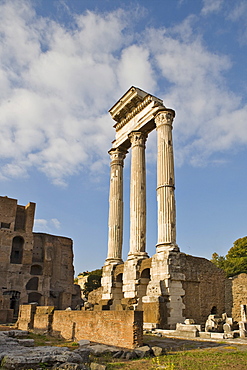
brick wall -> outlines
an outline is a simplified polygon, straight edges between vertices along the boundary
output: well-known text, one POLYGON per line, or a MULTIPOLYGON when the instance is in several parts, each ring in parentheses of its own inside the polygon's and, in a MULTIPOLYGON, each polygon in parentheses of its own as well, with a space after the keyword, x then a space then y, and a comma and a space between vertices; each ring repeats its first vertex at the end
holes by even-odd
POLYGON ((55 311, 54 314, 52 329, 52 334, 61 336, 66 339, 71 339, 77 341, 81 339, 87 339, 91 341, 128 348, 133 348, 142 344, 142 311, 61 311, 55 311))
POLYGON ((83 339, 87 339, 91 341, 126 348, 134 348, 143 344, 143 312, 139 311, 69 311, 57 310, 53 311, 53 307, 46 307, 40 306, 36 308, 34 315, 30 305, 21 306, 20 314, 18 320, 18 328, 23 329, 28 327, 33 329, 35 332, 48 331, 54 336, 58 336, 70 340, 77 341, 83 339))
POLYGON ((185 295, 183 298, 183 303, 185 304, 184 317, 189 318, 193 318, 199 324, 204 324, 213 307, 215 307, 218 315, 220 315, 226 311, 225 302, 225 283, 226 279, 224 271, 218 268, 212 263, 205 258, 195 257, 181 253, 180 256, 180 265, 181 271, 185 276, 185 281, 181 282, 185 291, 185 295))
POLYGON ((232 295, 233 303, 232 312, 232 316, 235 321, 241 321, 241 310, 240 305, 243 304, 247 305, 247 274, 242 273, 232 278, 232 295))

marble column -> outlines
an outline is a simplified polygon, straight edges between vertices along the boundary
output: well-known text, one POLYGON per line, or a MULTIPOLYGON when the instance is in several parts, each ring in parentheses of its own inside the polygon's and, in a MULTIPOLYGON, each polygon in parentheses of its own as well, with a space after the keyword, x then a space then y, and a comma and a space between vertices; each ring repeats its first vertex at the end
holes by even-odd
POLYGON ((146 178, 145 155, 145 144, 147 136, 145 133, 135 131, 129 134, 129 138, 131 143, 131 170, 130 193, 130 248, 128 256, 128 260, 134 258, 142 258, 147 257, 146 248, 146 178))
POLYGON ((176 219, 175 196, 174 162, 172 136, 172 125, 175 112, 172 110, 166 111, 166 110, 158 113, 155 119, 157 134, 157 191, 158 213, 158 231, 157 252, 172 250, 178 250, 176 243, 176 219))
POLYGON ((106 264, 113 263, 122 263, 122 253, 123 231, 123 173, 124 159, 126 155, 127 151, 125 149, 117 148, 112 148, 109 152, 111 159, 110 187, 109 200, 109 208, 108 231, 108 255, 106 260, 106 264))

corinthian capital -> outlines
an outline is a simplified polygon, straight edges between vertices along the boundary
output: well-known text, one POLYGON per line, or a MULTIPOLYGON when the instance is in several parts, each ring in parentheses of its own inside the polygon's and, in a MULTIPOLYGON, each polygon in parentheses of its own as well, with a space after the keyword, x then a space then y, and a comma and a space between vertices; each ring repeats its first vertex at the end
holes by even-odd
POLYGON ((155 118, 155 123, 157 128, 158 127, 164 125, 168 125, 172 126, 173 121, 174 117, 174 112, 172 111, 160 111, 155 118))
POLYGON ((117 147, 119 148, 114 148, 110 149, 108 153, 109 153, 111 160, 111 164, 118 164, 122 165, 124 160, 126 156, 127 150, 117 147))
POLYGON ((132 145, 132 147, 136 145, 141 146, 145 146, 145 143, 147 138, 147 134, 142 132, 136 131, 132 131, 128 136, 132 145))

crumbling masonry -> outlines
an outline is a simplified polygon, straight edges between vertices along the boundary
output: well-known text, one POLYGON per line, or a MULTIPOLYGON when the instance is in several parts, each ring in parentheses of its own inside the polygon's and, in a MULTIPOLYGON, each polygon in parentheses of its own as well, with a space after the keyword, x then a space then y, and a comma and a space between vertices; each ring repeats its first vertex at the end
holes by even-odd
POLYGON ((109 310, 125 310, 131 309, 144 311, 144 326, 157 327, 171 329, 179 322, 183 322, 185 318, 193 318, 199 323, 204 323, 211 312, 223 313, 225 309, 225 274, 206 259, 189 256, 181 253, 176 243, 176 221, 174 164, 172 134, 173 122, 175 115, 174 110, 166 108, 161 100, 135 87, 131 87, 117 103, 109 111, 115 122, 116 137, 109 152, 111 161, 109 208, 109 216, 108 253, 103 270, 102 284, 103 288, 102 298, 98 309, 109 310), (149 259, 146 250, 146 185, 145 162, 145 147, 148 135, 155 128, 157 132, 157 195, 158 213, 157 217, 158 237, 155 254, 149 259), (123 223, 123 165, 129 149, 131 153, 130 210, 130 236, 129 251, 127 261, 123 262, 122 257, 123 223))
POLYGON ((76 297, 76 293, 74 283, 74 276, 72 242, 71 238, 50 235, 42 233, 33 233, 33 228, 35 209, 35 203, 30 203, 26 206, 17 205, 17 200, 6 197, 0 197, 0 323, 9 322, 13 321, 13 315, 17 316, 20 303, 21 304, 36 302, 40 305, 50 305, 60 309, 64 309, 69 306, 73 305, 72 298, 76 297))

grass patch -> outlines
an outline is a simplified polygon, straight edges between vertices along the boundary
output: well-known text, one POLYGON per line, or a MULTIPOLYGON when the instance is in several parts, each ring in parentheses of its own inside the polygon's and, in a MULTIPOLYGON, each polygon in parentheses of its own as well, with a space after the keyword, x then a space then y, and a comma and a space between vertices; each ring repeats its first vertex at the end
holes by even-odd
POLYGON ((66 341, 65 339, 53 337, 47 334, 41 335, 43 334, 37 334, 30 332, 27 337, 34 340, 35 347, 36 346, 48 346, 67 347, 73 349, 75 349, 79 347, 79 344, 76 342, 70 341, 66 341))
POLYGON ((133 370, 156 370, 160 369, 167 370, 225 370, 233 369, 240 370, 246 370, 247 357, 247 353, 242 351, 230 352, 219 352, 207 350, 194 350, 190 351, 185 351, 174 353, 169 353, 168 355, 142 360, 137 360, 125 362, 108 364, 108 368, 112 370, 124 369, 133 370))

